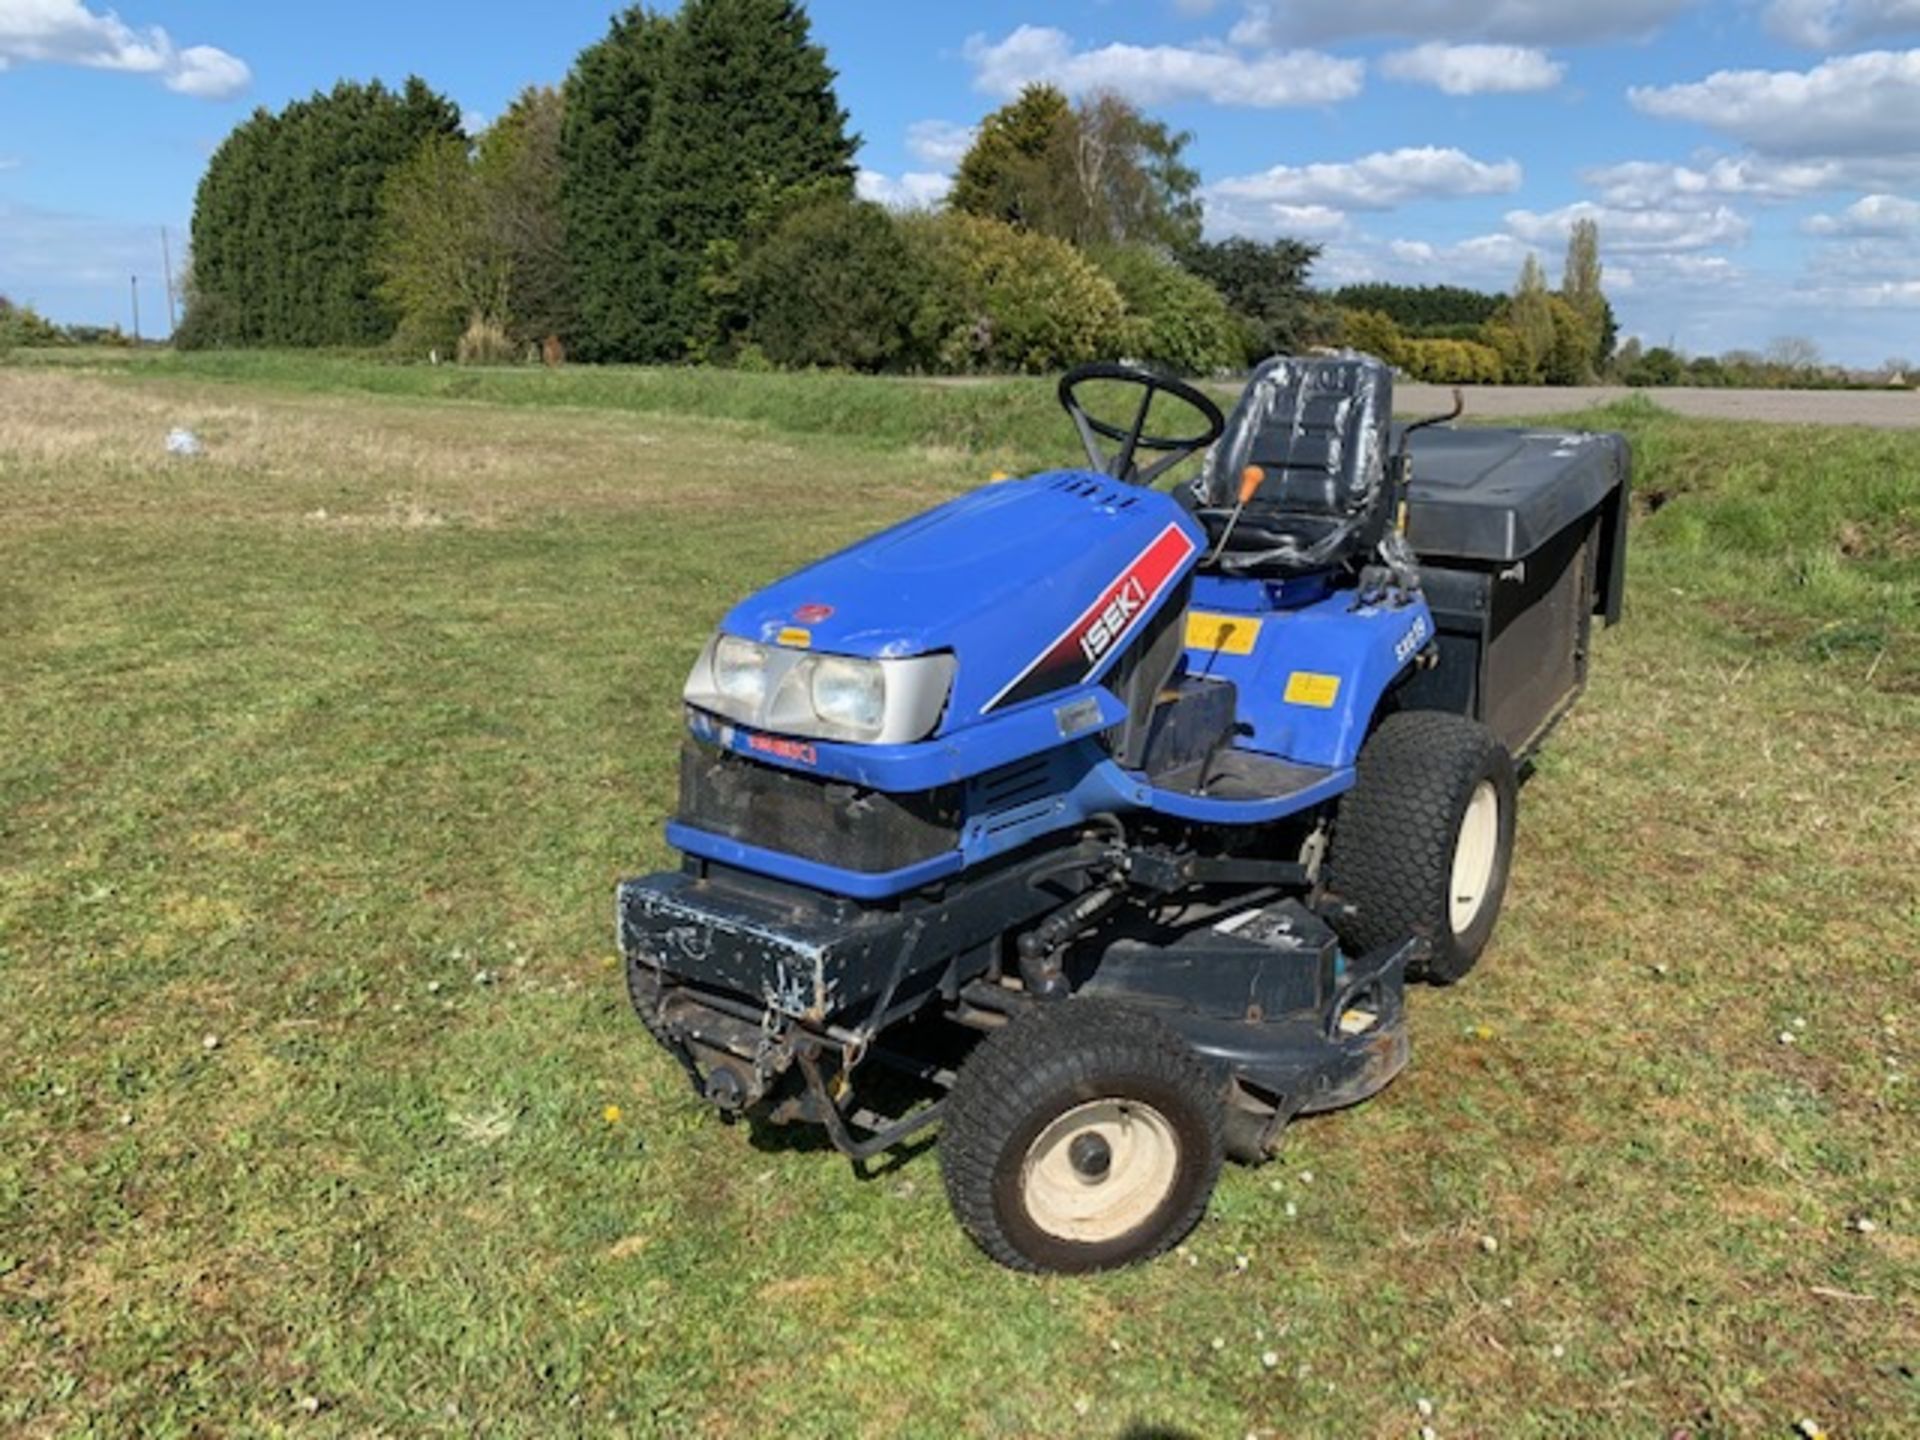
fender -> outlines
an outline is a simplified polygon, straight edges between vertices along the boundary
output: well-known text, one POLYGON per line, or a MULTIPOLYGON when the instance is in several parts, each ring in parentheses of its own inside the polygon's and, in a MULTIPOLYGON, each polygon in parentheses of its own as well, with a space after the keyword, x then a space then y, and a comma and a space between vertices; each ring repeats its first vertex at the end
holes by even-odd
POLYGON ((1382 699, 1434 637, 1436 625, 1424 599, 1416 597, 1401 604, 1358 604, 1352 591, 1337 591, 1299 608, 1272 610, 1268 585, 1263 581, 1202 576, 1197 581, 1187 634, 1190 673, 1230 680, 1238 687, 1238 720, 1248 730, 1235 742, 1242 748, 1308 765, 1345 769, 1353 766, 1382 699))

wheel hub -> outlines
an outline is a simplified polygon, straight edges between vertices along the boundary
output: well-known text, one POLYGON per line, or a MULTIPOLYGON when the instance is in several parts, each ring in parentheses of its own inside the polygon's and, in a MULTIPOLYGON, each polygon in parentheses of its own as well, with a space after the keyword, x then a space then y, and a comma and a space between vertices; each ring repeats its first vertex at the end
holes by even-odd
POLYGON ((1172 1124, 1156 1108, 1136 1101, 1104 1100, 1084 1103, 1055 1118, 1032 1143, 1022 1166, 1021 1195, 1027 1213, 1037 1227, 1054 1237, 1084 1243, 1101 1243, 1118 1238, 1149 1220, 1172 1193, 1179 1173, 1180 1146, 1172 1124))
POLYGON ((1499 792, 1491 780, 1482 780, 1472 792, 1456 840, 1449 890, 1449 923, 1455 936, 1464 934, 1477 920, 1492 888, 1498 855, 1501 817, 1499 792))
POLYGON ((1069 1146, 1069 1160, 1075 1172, 1088 1183, 1098 1183, 1108 1178, 1112 1165, 1112 1150, 1107 1141, 1096 1132, 1088 1131, 1075 1136, 1069 1146))

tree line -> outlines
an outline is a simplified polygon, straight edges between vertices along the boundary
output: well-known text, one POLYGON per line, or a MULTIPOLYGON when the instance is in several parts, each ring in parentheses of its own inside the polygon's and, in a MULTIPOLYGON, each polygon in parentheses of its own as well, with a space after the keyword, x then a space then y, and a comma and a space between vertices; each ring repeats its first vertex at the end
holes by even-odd
POLYGON ((1599 233, 1589 222, 1575 227, 1557 289, 1532 256, 1507 296, 1444 286, 1359 285, 1320 295, 1308 283, 1319 247, 1294 239, 1203 238, 1198 174, 1184 157, 1191 139, 1111 93, 1073 101, 1053 86, 1034 85, 983 119, 941 206, 902 214, 856 197, 853 136, 828 63, 797 0, 688 0, 670 17, 637 4, 617 15, 556 87, 531 87, 477 136, 465 133, 457 107, 417 77, 396 88, 351 82, 242 122, 215 152, 196 197, 182 347, 379 346, 476 362, 526 359, 961 372, 1042 371, 1120 354, 1191 374, 1233 370, 1277 353, 1347 345, 1377 354, 1421 380, 1576 383, 1613 373, 1617 327, 1602 288, 1599 233))
POLYGON ((391 345, 478 361, 558 353, 589 361, 737 363, 883 370, 1036 371, 1119 352, 1192 373, 1223 369, 1322 339, 1330 312, 1305 287, 1317 249, 1295 241, 1203 241, 1197 174, 1183 159, 1189 139, 1112 94, 1072 103, 1055 87, 1033 86, 984 120, 938 212, 899 214, 855 196, 852 136, 826 58, 794 0, 688 0, 672 18, 633 6, 579 56, 560 88, 531 88, 478 137, 463 134, 455 107, 416 77, 397 90, 348 82, 278 112, 256 111, 218 149, 197 193, 184 346, 391 345))
POLYGON ((1404 287, 1379 284, 1348 287, 1334 294, 1343 340, 1399 367, 1414 378, 1437 383, 1488 383, 1574 385, 1592 383, 1610 372, 1619 328, 1604 292, 1599 230, 1593 220, 1580 220, 1572 226, 1560 286, 1550 290, 1544 268, 1535 254, 1528 254, 1511 295, 1492 295, 1448 286, 1404 287))

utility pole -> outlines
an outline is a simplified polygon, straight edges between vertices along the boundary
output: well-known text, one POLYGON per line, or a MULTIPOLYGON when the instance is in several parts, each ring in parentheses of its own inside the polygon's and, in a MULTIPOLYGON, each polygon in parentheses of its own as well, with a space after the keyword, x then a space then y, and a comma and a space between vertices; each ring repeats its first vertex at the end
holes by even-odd
POLYGON ((133 339, 136 346, 141 342, 139 311, 138 286, 138 277, 135 275, 130 277, 132 298, 133 339))
POLYGON ((161 231, 164 270, 169 322, 169 336, 177 327, 177 315, 175 289, 175 279, 170 257, 170 246, 167 228, 163 224, 161 231))

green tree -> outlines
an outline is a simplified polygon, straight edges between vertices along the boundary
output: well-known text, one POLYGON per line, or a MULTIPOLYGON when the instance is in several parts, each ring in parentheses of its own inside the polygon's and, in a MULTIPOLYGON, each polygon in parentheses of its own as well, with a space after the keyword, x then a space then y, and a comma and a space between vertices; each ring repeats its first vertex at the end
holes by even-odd
POLYGON ((1147 244, 1176 249, 1199 242, 1203 210, 1196 196, 1199 174, 1182 158, 1191 132, 1175 131, 1111 92, 1101 92, 1078 104, 1055 142, 1068 148, 1070 211, 1058 233, 1082 247, 1147 244))
POLYGON ((1599 347, 1599 318, 1596 310, 1582 310, 1560 295, 1550 295, 1547 300, 1551 321, 1551 341, 1542 362, 1542 378, 1550 385, 1576 386, 1591 383, 1596 375, 1594 357, 1599 347))
POLYGON ((592 361, 652 357, 666 348, 660 321, 664 261, 647 174, 655 106, 674 23, 637 5, 614 17, 607 35, 580 53, 564 84, 564 118, 560 138, 560 210, 576 315, 569 342, 580 357, 592 361))
POLYGON ((551 87, 528 87, 480 138, 475 163, 491 242, 498 248, 507 270, 509 329, 516 346, 536 345, 552 337, 571 344, 575 336, 577 310, 563 203, 562 138, 566 127, 564 94, 551 87))
POLYGON ((729 274, 750 239, 776 221, 798 194, 850 193, 857 138, 849 135, 823 50, 811 42, 807 14, 792 0, 686 0, 667 47, 647 149, 647 180, 661 262, 643 313, 648 329, 644 358, 672 359, 708 354, 726 341, 726 297, 738 282, 729 274))
POLYGON ((1404 337, 1393 320, 1383 312, 1367 310, 1340 310, 1339 315, 1342 342, 1347 348, 1371 355, 1391 365, 1401 365, 1404 355, 1404 337))
POLYGON ((1406 334, 1430 337, 1457 327, 1477 327, 1494 318, 1504 305, 1505 297, 1454 286, 1437 285, 1411 286, 1383 283, 1349 285, 1334 292, 1330 299, 1344 309, 1373 310, 1389 316, 1406 334))
POLYGON ((1057 137, 1072 114, 1066 95, 1051 85, 1031 84, 1006 105, 986 116, 957 169, 947 204, 954 210, 1017 225, 1033 223, 1036 208, 1051 214, 1061 202, 1049 191, 1057 137))
POLYGON ((559 200, 558 144, 562 121, 560 96, 550 88, 527 90, 475 144, 462 137, 433 136, 388 179, 382 202, 383 221, 375 260, 383 296, 400 318, 395 341, 408 350, 451 349, 468 331, 489 350, 511 353, 569 333, 572 307, 559 200))
POLYGON ((0 295, 0 352, 11 348, 44 347, 65 343, 66 338, 58 327, 45 319, 32 306, 17 304, 4 295, 0 295))
POLYGON ((794 209, 746 258, 740 269, 740 293, 749 321, 749 339, 775 364, 792 367, 838 367, 869 371, 897 366, 909 357, 915 317, 926 287, 919 264, 891 218, 881 206, 832 195, 794 209))
POLYGON ((1603 268, 1600 256, 1599 232, 1597 222, 1584 218, 1574 222, 1570 232, 1567 252, 1563 270, 1561 295, 1576 308, 1596 308, 1603 297, 1603 268))
POLYGON ((1497 382, 1511 384, 1532 383, 1531 360, 1519 332, 1504 307, 1500 314, 1481 328, 1481 342, 1490 348, 1499 359, 1497 382))
POLYGON ((1439 384, 1498 383, 1502 372, 1502 360, 1497 351, 1483 343, 1453 339, 1433 338, 1415 338, 1402 341, 1401 364, 1414 379, 1439 384))
POLYGON ((956 371, 1046 371, 1113 354, 1122 339, 1125 307, 1117 287, 1082 254, 1062 240, 956 211, 936 216, 907 216, 897 222, 928 278, 915 326, 917 349, 939 368, 956 371))
POLYGON ((1071 107, 1057 88, 1035 85, 987 118, 959 168, 950 207, 1048 234, 1085 248, 1146 243, 1174 249, 1198 242, 1201 224, 1197 172, 1184 162, 1184 150, 1192 137, 1150 118, 1125 99, 1103 91, 1071 107))
POLYGON ((1498 320, 1504 320, 1518 339, 1518 360, 1518 373, 1509 372, 1508 383, 1538 383, 1543 377, 1554 340, 1554 315, 1544 270, 1537 256, 1530 252, 1523 265, 1514 293, 1498 320))
POLYGON ((1266 243, 1236 236, 1219 242, 1196 242, 1180 249, 1179 258, 1186 268, 1213 286, 1223 297, 1243 329, 1242 360, 1253 364, 1274 355, 1300 353, 1332 336, 1338 320, 1307 288, 1308 274, 1321 252, 1318 246, 1284 237, 1266 243))
POLYGON ((261 109, 230 134, 216 152, 197 192, 193 229, 194 283, 191 304, 178 341, 183 344, 363 345, 383 342, 392 332, 396 317, 381 296, 373 258, 381 224, 381 199, 388 177, 432 137, 452 137, 460 131, 454 105, 413 77, 400 90, 342 81, 330 92, 292 103, 276 115, 261 109))
POLYGON ((1679 385, 1685 377, 1685 360, 1668 347, 1654 347, 1647 350, 1635 365, 1623 377, 1627 385, 1637 387, 1679 385))
POLYGON ((508 313, 509 267, 488 226, 485 196, 474 169, 465 137, 436 136, 423 143, 413 158, 392 172, 383 197, 383 221, 375 262, 382 296, 400 318, 395 343, 414 353, 436 348, 451 353, 460 335, 471 326, 505 327, 508 313))
POLYGON ((1119 291, 1126 308, 1119 348, 1127 355, 1178 373, 1203 375, 1231 367, 1244 359, 1244 339, 1222 296, 1210 284, 1148 246, 1132 245, 1104 248, 1093 253, 1094 260, 1119 291))
POLYGON ((1579 219, 1571 228, 1560 295, 1577 317, 1590 349, 1579 367, 1581 379, 1572 383, 1587 383, 1606 367, 1617 339, 1617 322, 1603 289, 1604 272, 1601 257, 1598 223, 1590 219, 1579 219))

